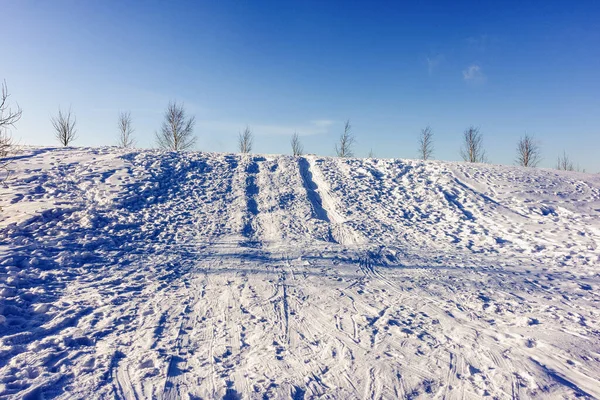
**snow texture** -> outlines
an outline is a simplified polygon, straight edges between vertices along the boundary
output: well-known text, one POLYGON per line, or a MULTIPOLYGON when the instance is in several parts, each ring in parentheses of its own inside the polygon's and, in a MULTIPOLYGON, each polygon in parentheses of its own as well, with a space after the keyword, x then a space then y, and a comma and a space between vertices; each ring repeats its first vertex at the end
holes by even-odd
POLYGON ((26 148, 13 158, 13 179, 1 190, 0 237, 0 398, 118 399, 415 398, 600 398, 600 315, 598 290, 600 283, 600 177, 588 174, 492 165, 420 161, 162 152, 105 148, 26 148))

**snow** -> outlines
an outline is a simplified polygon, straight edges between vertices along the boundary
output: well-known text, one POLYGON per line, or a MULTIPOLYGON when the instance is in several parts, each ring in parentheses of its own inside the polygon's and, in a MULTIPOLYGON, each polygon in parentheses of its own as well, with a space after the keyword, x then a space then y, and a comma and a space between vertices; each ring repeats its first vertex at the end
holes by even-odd
POLYGON ((13 179, 1 190, 0 235, 0 398, 138 398, 190 399, 337 398, 600 398, 600 326, 598 289, 600 282, 600 176, 579 173, 515 167, 430 161, 363 159, 167 152, 108 148, 29 148, 14 156, 13 179))

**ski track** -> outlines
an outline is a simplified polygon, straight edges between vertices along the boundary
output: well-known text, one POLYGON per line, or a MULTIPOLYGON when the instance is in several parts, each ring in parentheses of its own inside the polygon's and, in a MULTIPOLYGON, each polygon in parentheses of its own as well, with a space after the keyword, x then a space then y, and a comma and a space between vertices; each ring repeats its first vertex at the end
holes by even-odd
POLYGON ((14 159, 14 179, 2 189, 0 221, 0 398, 129 399, 205 399, 422 398, 453 399, 600 398, 600 335, 598 287, 600 283, 600 178, 593 175, 501 166, 419 161, 161 152, 110 148, 24 148, 14 159))

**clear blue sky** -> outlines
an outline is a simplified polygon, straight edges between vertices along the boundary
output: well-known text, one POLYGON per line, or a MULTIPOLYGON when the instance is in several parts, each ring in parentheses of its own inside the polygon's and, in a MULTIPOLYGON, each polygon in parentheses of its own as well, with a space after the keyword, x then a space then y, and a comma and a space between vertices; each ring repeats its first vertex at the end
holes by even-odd
POLYGON ((435 132, 436 159, 458 160, 461 134, 468 125, 480 125, 490 162, 512 164, 517 140, 525 131, 535 135, 542 145, 544 167, 552 166, 563 149, 588 172, 600 172, 600 1, 450 1, 390 2, 305 0, 301 1, 207 1, 203 2, 29 1, 0 1, 3 37, 0 77, 6 80, 13 98, 24 109, 23 117, 14 134, 24 144, 55 144, 49 117, 70 106, 77 117, 79 137, 75 145, 108 145, 116 143, 116 121, 119 110, 131 110, 139 147, 154 147, 154 132, 160 125, 164 109, 171 99, 184 102, 189 113, 197 117, 198 150, 235 151, 237 134, 247 123, 255 131, 255 151, 263 153, 289 153, 289 137, 295 129, 300 133, 307 152, 330 155, 346 118, 350 118, 357 138, 356 156, 365 156, 371 147, 378 157, 416 158, 418 131, 429 123, 435 132))

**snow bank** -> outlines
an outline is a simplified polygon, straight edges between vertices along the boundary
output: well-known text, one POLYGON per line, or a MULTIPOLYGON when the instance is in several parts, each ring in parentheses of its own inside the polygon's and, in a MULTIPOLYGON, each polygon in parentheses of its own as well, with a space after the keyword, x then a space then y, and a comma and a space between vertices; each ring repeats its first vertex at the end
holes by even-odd
POLYGON ((529 398, 600 397, 600 325, 598 316, 600 273, 600 177, 589 174, 500 166, 429 161, 359 159, 162 152, 103 148, 26 148, 13 159, 14 178, 0 192, 0 396, 13 398, 371 398, 462 397, 529 398))

